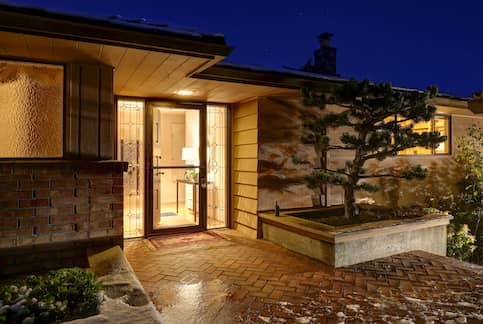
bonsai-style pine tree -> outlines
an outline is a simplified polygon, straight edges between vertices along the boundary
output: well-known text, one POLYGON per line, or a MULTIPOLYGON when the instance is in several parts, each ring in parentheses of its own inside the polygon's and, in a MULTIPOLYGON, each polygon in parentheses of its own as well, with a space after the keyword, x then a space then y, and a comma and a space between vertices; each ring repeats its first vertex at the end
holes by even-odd
MULTIPOLYGON (((400 151, 418 146, 430 148, 447 139, 436 132, 415 133, 412 124, 423 121, 429 121, 434 115, 436 108, 427 102, 436 95, 438 89, 431 87, 426 91, 402 91, 394 89, 390 84, 372 84, 367 81, 352 80, 332 89, 322 89, 316 90, 307 88, 303 90, 304 105, 307 112, 304 117, 302 143, 312 144, 320 161, 316 161, 312 172, 304 179, 309 188, 321 190, 325 184, 341 185, 344 189, 344 197, 345 217, 351 218, 359 216, 359 211, 355 201, 356 190, 377 191, 377 187, 361 180, 380 177, 397 177, 407 179, 423 179, 426 175, 426 170, 419 165, 410 167, 405 170, 397 170, 374 174, 369 174, 364 167, 367 161, 375 159, 381 161, 391 156, 395 156, 400 151), (344 168, 330 169, 325 166, 322 160, 328 150, 348 150, 354 153, 353 159, 346 162, 344 168), (341 133, 340 143, 333 144, 333 140, 325 134, 328 128, 349 127, 350 131, 341 133), (339 112, 323 112, 329 103, 341 107, 339 112), (308 112, 315 106, 321 110, 317 117, 308 112)), ((308 164, 312 163, 294 157, 294 163, 308 164)))

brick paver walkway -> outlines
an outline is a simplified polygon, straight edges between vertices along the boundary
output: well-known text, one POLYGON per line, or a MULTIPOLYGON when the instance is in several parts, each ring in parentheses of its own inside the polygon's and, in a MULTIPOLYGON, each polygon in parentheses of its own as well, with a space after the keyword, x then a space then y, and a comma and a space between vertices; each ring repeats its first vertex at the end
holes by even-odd
POLYGON ((217 231, 227 239, 206 244, 160 249, 155 249, 145 240, 126 242, 125 252, 138 277, 167 323, 279 323, 396 322, 405 323, 446 322, 451 323, 468 322, 483 323, 483 272, 482 268, 420 251, 403 254, 336 270, 268 242, 252 240, 241 237, 234 231, 217 231))

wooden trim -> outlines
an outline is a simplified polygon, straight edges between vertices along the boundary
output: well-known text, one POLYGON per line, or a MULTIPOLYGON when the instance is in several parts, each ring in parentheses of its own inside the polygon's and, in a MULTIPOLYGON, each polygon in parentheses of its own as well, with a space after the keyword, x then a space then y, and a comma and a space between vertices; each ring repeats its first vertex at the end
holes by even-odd
POLYGON ((227 111, 226 120, 227 129, 226 127, 227 134, 226 157, 227 161, 226 162, 227 167, 226 170, 226 195, 225 199, 227 200, 226 208, 227 212, 226 223, 226 227, 233 228, 232 223, 233 218, 232 211, 232 204, 233 206, 232 197, 232 169, 233 165, 232 156, 232 125, 231 120, 233 112, 233 105, 230 104, 226 106, 227 111))
MULTIPOLYGON (((207 106, 206 104, 199 110, 200 118, 199 123, 200 149, 199 147, 200 155, 200 164, 199 173, 200 181, 207 183, 207 141, 207 106)), ((207 227, 207 208, 208 204, 207 195, 207 185, 203 187, 202 183, 200 183, 199 190, 199 199, 198 203, 199 207, 199 224, 202 231, 206 231, 207 227)))
POLYGON ((144 100, 144 123, 145 165, 145 173, 144 171, 145 179, 144 202, 145 207, 144 214, 144 227, 145 237, 147 237, 154 234, 153 225, 153 189, 154 185, 153 180, 153 142, 152 126, 153 120, 153 113, 148 104, 147 100, 144 100))
POLYGON ((323 80, 316 78, 307 78, 297 77, 288 73, 283 73, 259 71, 252 71, 241 68, 228 67, 215 65, 203 71, 192 76, 194 78, 212 81, 227 82, 252 85, 274 87, 284 89, 299 89, 310 84, 312 86, 320 86, 325 85, 328 83, 336 83, 333 81, 323 80))
MULTIPOLYGON (((191 100, 171 98, 155 97, 144 97, 136 96, 116 95, 117 99, 123 100, 145 100, 156 104, 169 105, 174 108, 190 109, 194 105, 223 105, 227 106, 228 104, 225 102, 218 102, 198 100, 191 100)), ((191 109, 197 109, 196 107, 191 109)))
POLYGON ((118 151, 118 140, 119 132, 118 121, 119 123, 118 116, 118 100, 117 96, 114 95, 113 100, 114 100, 114 104, 113 129, 113 140, 112 138, 113 146, 113 159, 118 160, 119 160, 118 151))

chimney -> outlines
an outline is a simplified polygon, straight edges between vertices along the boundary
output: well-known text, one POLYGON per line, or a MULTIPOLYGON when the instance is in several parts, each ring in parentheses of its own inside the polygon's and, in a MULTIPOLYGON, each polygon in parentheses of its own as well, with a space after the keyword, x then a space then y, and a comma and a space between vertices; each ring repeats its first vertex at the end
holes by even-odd
POLYGON ((311 61, 307 62, 303 69, 305 71, 322 74, 333 75, 337 75, 336 70, 336 48, 331 47, 331 40, 333 33, 325 32, 317 36, 318 41, 319 39, 320 47, 314 51, 314 64, 311 64, 311 61))

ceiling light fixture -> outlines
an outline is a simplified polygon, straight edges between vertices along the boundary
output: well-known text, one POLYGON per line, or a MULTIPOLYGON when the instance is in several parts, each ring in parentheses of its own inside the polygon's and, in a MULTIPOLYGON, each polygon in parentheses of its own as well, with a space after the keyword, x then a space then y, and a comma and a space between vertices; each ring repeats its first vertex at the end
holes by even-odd
POLYGON ((180 90, 176 91, 176 94, 183 96, 188 96, 193 94, 194 92, 190 90, 180 90))

